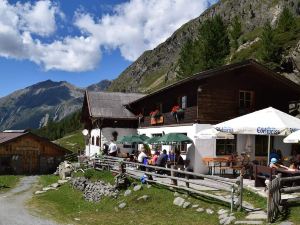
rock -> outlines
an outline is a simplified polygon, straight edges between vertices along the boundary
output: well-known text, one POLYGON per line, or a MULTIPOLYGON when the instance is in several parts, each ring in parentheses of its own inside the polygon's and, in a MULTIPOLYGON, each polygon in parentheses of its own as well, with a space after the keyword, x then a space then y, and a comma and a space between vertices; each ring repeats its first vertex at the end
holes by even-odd
POLYGON ((125 197, 130 195, 132 192, 132 191, 128 189, 128 190, 125 191, 124 194, 125 197))
POLYGON ((148 184, 147 187, 148 189, 152 187, 152 185, 148 184))
POLYGON ((52 187, 48 187, 50 186, 42 188, 42 190, 46 192, 47 191, 52 190, 56 190, 56 188, 52 187))
POLYGON ((185 201, 186 200, 180 197, 176 197, 173 202, 173 204, 178 206, 181 207, 184 203, 185 201))
POLYGON ((283 221, 285 222, 282 222, 278 225, 294 225, 294 223, 287 221, 283 221))
POLYGON ((41 194, 47 192, 45 191, 36 191, 35 194, 41 194))
POLYGON ((58 183, 54 183, 50 185, 51 187, 56 188, 60 186, 58 183))
POLYGON ((252 221, 248 220, 250 221, 235 221, 234 225, 235 224, 239 224, 250 225, 260 225, 264 223, 261 221, 252 221))
POLYGON ((78 218, 74 218, 74 220, 79 221, 81 220, 78 218))
POLYGON ((197 204, 193 205, 192 204, 192 208, 198 208, 200 206, 197 204))
POLYGON ((218 219, 219 217, 219 220, 226 218, 227 216, 228 218, 228 214, 226 213, 219 215, 218 219))
POLYGON ((174 192, 174 197, 177 197, 181 195, 177 192, 174 192))
POLYGON ((218 212, 219 215, 223 214, 228 213, 228 210, 222 209, 221 208, 218 212))
POLYGON ((228 216, 230 217, 226 217, 224 218, 219 221, 220 223, 220 224, 224 225, 228 225, 232 223, 236 218, 233 216, 228 216))
POLYGON ((215 212, 211 209, 206 209, 206 213, 209 214, 213 214, 215 212))
POLYGON ((121 209, 125 208, 126 204, 127 203, 122 202, 124 203, 120 203, 118 207, 121 209))
POLYGON ((57 183, 61 185, 68 182, 68 180, 58 180, 58 182, 57 183))
POLYGON ((70 163, 66 161, 65 161, 61 163, 60 163, 58 168, 59 172, 59 175, 62 180, 66 179, 66 177, 70 177, 72 172, 74 171, 74 169, 71 163, 70 163))
POLYGON ((184 202, 183 204, 183 208, 188 208, 189 207, 191 203, 189 202, 184 202))
POLYGON ((134 186, 133 190, 136 191, 138 191, 142 189, 142 186, 141 185, 138 185, 134 186))
POLYGON ((204 212, 204 209, 203 208, 199 208, 195 211, 200 212, 204 212))
POLYGON ((266 220, 267 218, 267 214, 264 212, 260 212, 256 213, 251 213, 247 216, 246 217, 245 219, 250 220, 266 220))
POLYGON ((146 201, 149 197, 148 195, 144 195, 142 196, 137 199, 138 201, 142 200, 146 201))

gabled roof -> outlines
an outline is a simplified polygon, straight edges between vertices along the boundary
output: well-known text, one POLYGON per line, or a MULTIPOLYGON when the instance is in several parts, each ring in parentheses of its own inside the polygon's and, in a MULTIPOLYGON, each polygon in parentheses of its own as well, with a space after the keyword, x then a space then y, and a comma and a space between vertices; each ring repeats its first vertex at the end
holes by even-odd
POLYGON ((145 96, 146 95, 134 93, 105 92, 96 92, 86 91, 86 95, 85 93, 89 112, 89 115, 94 118, 102 118, 125 119, 136 119, 136 116, 127 109, 125 107, 127 104, 145 96))
POLYGON ((0 145, 2 144, 6 144, 10 142, 12 142, 24 136, 30 136, 35 139, 39 141, 45 142, 52 146, 61 150, 67 153, 71 153, 71 151, 64 148, 63 147, 52 142, 46 138, 41 137, 30 132, 20 130, 18 131, 6 131, 0 132, 0 145))
POLYGON ((249 59, 238 63, 236 63, 222 66, 215 69, 213 69, 197 73, 187 78, 181 80, 177 82, 162 88, 143 97, 134 101, 130 102, 128 105, 135 103, 147 98, 161 93, 167 90, 187 83, 196 80, 202 80, 215 76, 220 75, 227 71, 235 70, 248 67, 253 67, 257 69, 262 71, 264 74, 268 75, 277 80, 288 86, 294 90, 298 91, 300 94, 300 86, 287 78, 269 69, 263 65, 252 59, 249 59))
POLYGON ((28 133, 24 132, 0 132, 0 144, 2 144, 9 141, 22 136, 28 133))

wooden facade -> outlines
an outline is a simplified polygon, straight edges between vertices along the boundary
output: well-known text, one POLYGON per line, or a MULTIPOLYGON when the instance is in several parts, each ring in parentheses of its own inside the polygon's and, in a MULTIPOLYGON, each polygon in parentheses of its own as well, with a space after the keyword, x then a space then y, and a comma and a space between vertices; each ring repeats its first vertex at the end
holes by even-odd
POLYGON ((53 173, 56 169, 59 163, 64 159, 64 155, 69 152, 69 151, 53 143, 48 140, 35 135, 30 133, 25 133, 10 139, 0 144, 0 174, 40 174, 53 173))
POLYGON ((300 99, 300 87, 296 84, 280 75, 271 71, 254 61, 249 60, 244 62, 230 65, 201 73, 153 93, 134 102, 130 103, 127 107, 137 115, 142 113, 143 119, 139 127, 148 127, 191 123, 214 124, 248 113, 271 106, 275 108, 288 113, 289 102, 300 99), (171 114, 172 107, 175 105, 181 105, 180 100, 182 96, 186 96, 186 107, 184 110, 184 117, 180 120, 176 120, 171 114), (159 110, 163 117, 163 124, 151 124, 151 118, 150 113, 154 110, 159 110))

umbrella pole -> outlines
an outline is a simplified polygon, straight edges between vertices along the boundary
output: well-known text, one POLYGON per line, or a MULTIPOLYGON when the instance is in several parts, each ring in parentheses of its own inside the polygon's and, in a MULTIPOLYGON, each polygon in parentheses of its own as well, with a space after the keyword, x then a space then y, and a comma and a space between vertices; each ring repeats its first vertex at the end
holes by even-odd
POLYGON ((271 137, 272 136, 268 135, 268 154, 267 163, 267 167, 269 165, 270 157, 270 147, 271 143, 270 142, 271 137))

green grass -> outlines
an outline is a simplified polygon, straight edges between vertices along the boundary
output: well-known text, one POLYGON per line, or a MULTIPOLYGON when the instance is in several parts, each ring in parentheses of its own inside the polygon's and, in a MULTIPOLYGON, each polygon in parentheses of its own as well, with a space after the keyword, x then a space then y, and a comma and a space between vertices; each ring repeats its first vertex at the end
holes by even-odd
POLYGON ((22 176, 8 175, 3 175, 1 176, 0 177, 0 193, 6 191, 7 191, 16 186, 16 185, 19 181, 21 177, 22 176))
POLYGON ((267 205, 267 199, 262 197, 255 193, 245 189, 243 191, 243 200, 252 204, 253 206, 257 208, 266 209, 267 205))
POLYGON ((59 176, 49 175, 42 175, 41 177, 40 175, 39 184, 40 185, 44 187, 49 185, 53 183, 55 183, 60 179, 59 176))
MULTIPOLYGON (((85 224, 89 225, 96 224, 154 224, 178 225, 185 224, 202 224, 211 225, 218 224, 218 219, 216 214, 212 215, 196 212, 193 208, 185 209, 173 205, 174 195, 173 191, 159 186, 153 186, 149 189, 145 186, 141 191, 133 192, 128 198, 121 195, 116 199, 108 198, 104 198, 98 203, 91 203, 84 200, 81 192, 72 189, 69 184, 65 184, 56 191, 51 191, 34 197, 29 204, 36 210, 48 217, 55 218, 58 222, 77 224, 85 224), (146 201, 137 202, 137 198, 144 195, 147 195, 151 197, 146 201), (116 209, 121 202, 126 202, 127 206, 123 209, 116 209), (75 221, 74 218, 79 218, 81 221, 75 221)), ((197 196, 189 196, 188 199, 192 204, 199 204, 199 207, 212 209, 216 212, 219 208, 226 208, 225 206, 214 201, 197 196)), ((113 176, 108 172, 97 172, 93 179, 98 177, 108 181, 113 180, 113 176)), ((244 213, 237 213, 237 217, 243 217, 244 213)), ((48 176, 46 180, 50 179, 48 176)))
MULTIPOLYGON (((111 172, 107 171, 99 171, 91 169, 89 170, 92 171, 92 177, 89 179, 93 181, 100 180, 101 180, 105 182, 113 184, 114 182, 114 176, 111 175, 111 172)), ((77 173, 73 175, 77 177, 84 176, 84 173, 82 172, 77 172, 77 173)))
POLYGON ((72 133, 68 134, 64 137, 55 141, 54 142, 59 145, 67 149, 77 153, 79 150, 83 150, 85 146, 84 139, 83 134, 82 136, 81 130, 79 130, 72 133))

